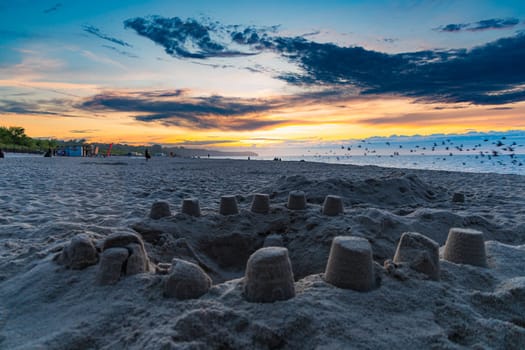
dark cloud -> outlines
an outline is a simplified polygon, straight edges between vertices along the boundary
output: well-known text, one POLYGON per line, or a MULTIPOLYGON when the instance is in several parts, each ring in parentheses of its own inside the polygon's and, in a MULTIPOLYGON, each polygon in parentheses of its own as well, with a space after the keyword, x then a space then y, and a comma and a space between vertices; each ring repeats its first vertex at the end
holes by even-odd
POLYGON ((228 130, 252 130, 284 123, 279 120, 265 120, 257 119, 258 114, 276 107, 276 105, 263 100, 234 98, 218 96, 200 97, 185 97, 183 91, 171 92, 160 92, 136 93, 127 94, 109 93, 96 95, 84 101, 76 107, 90 111, 110 111, 127 112, 133 115, 136 120, 144 122, 159 122, 166 125, 173 125, 189 127, 195 127, 201 129, 211 129, 216 128, 228 130), (251 116, 247 120, 246 116, 251 116))
POLYGON ((68 101, 62 100, 36 101, 32 102, 22 101, 17 101, 4 99, 0 101, 0 113, 18 114, 27 115, 55 116, 62 117, 77 117, 77 115, 73 115, 67 112, 57 111, 52 111, 45 109, 47 105, 48 106, 63 106, 68 105, 68 101))
POLYGON ((461 31, 469 26, 469 24, 450 24, 436 28, 437 31, 448 32, 457 32, 461 31))
POLYGON ((360 94, 390 94, 411 97, 423 102, 443 102, 448 103, 465 102, 477 104, 502 104, 523 101, 525 97, 525 89, 519 87, 525 84, 525 35, 518 35, 514 37, 504 38, 469 50, 427 51, 391 55, 356 47, 342 47, 332 44, 321 44, 307 41, 301 38, 276 38, 276 49, 291 61, 297 63, 304 72, 297 74, 284 74, 279 77, 290 83, 300 85, 322 85, 354 87, 360 88, 360 94))
POLYGON ((314 91, 302 94, 263 99, 251 98, 241 98, 218 96, 190 96, 189 92, 184 90, 165 91, 133 92, 124 93, 114 92, 108 92, 92 96, 74 107, 91 113, 122 112, 127 113, 135 119, 142 122, 155 122, 167 125, 171 125, 201 129, 216 129, 240 131, 262 129, 291 122, 291 120, 268 118, 268 115, 275 114, 288 108, 299 107, 303 108, 320 103, 329 103, 352 97, 347 95, 346 92, 337 89, 333 90, 314 91))
POLYGON ((151 17, 143 18, 139 17, 126 20, 123 26, 135 30, 138 34, 150 39, 157 44, 163 47, 167 54, 175 57, 190 58, 229 57, 243 56, 255 54, 252 52, 243 52, 236 50, 230 49, 215 35, 226 34, 217 23, 201 23, 193 19, 183 20, 177 17, 170 18, 166 18, 158 16, 151 17))
POLYGON ((466 30, 473 31, 478 31, 492 29, 500 29, 513 27, 519 23, 519 19, 515 18, 509 18, 505 19, 495 19, 483 20, 475 23, 469 28, 466 30))
POLYGON ((469 23, 450 24, 438 27, 435 30, 443 32, 457 32, 465 30, 474 32, 479 31, 510 28, 515 26, 519 24, 520 20, 516 18, 507 18, 503 19, 499 18, 493 18, 495 19, 482 20, 477 22, 469 23))
POLYGON ((100 129, 79 129, 75 130, 71 130, 69 131, 70 133, 79 134, 87 134, 100 131, 100 129))
POLYGON ((156 16, 142 18, 140 17, 126 20, 123 26, 134 30, 140 35, 148 38, 157 44, 163 47, 166 53, 175 57, 185 58, 204 59, 212 57, 233 57, 253 55, 258 53, 262 48, 261 44, 268 38, 268 32, 276 29, 276 27, 263 28, 255 27, 227 26, 205 20, 199 21, 192 19, 183 20, 177 17, 167 18, 156 16), (243 50, 231 48, 232 44, 236 44, 250 47, 243 50))
POLYGON ((392 43, 396 42, 400 40, 396 38, 384 38, 380 41, 390 44, 394 44, 392 43))
POLYGON ((124 41, 107 35, 101 32, 100 29, 94 26, 90 25, 83 25, 82 27, 84 31, 95 36, 121 46, 128 47, 132 47, 132 45, 124 41))
POLYGON ((120 50, 117 48, 113 46, 107 45, 102 45, 102 47, 109 49, 123 56, 125 56, 131 58, 137 58, 140 57, 130 52, 122 50, 120 50))
POLYGON ((223 144, 236 143, 239 141, 237 140, 203 140, 195 141, 183 140, 185 141, 174 143, 168 144, 166 145, 181 146, 204 146, 218 144, 223 144))
MULTIPOLYGON (((525 100, 525 91, 522 87, 525 83, 525 34, 519 34, 470 49, 446 50, 431 50, 391 54, 366 49, 362 47, 344 47, 331 43, 319 43, 308 40, 303 36, 287 37, 276 35, 278 27, 263 27, 232 25, 228 26, 208 21, 156 17, 136 18, 125 21, 125 26, 163 46, 167 53, 178 58, 198 60, 215 57, 231 57, 257 53, 265 51, 273 52, 301 68, 297 73, 280 72, 275 74, 277 78, 294 85, 324 87, 327 91, 344 90, 347 95, 395 95, 413 98, 420 102, 492 104, 506 104, 525 100)), ((480 30, 509 27, 517 24, 517 18, 486 20, 468 24, 446 25, 447 31, 468 30, 480 30)), ((252 71, 260 72, 265 70, 252 67, 252 71)), ((218 68, 222 65, 212 65, 218 68)))
POLYGON ((61 8, 62 6, 62 4, 60 3, 56 3, 55 5, 43 11, 43 12, 47 14, 53 12, 54 12, 61 8))

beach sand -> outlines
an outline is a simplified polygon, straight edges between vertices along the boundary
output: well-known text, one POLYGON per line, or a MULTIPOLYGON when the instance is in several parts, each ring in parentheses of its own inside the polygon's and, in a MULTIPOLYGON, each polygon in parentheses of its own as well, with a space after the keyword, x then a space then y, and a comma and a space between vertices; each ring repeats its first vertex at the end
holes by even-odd
POLYGON ((0 160, 0 349, 393 349, 525 349, 525 177, 517 175, 481 174, 400 169, 302 162, 154 158, 149 160, 116 157, 103 159, 75 158, 8 158, 0 160), (86 234, 101 249, 105 237, 118 232, 133 232, 142 237, 154 271, 125 276, 113 285, 96 284, 100 263, 81 269, 70 269, 57 263, 56 257, 77 234, 86 234), (457 264, 440 259, 440 280, 434 280, 406 266, 383 262, 393 258, 403 232, 419 232, 443 246, 451 227, 476 229, 484 233, 487 267, 457 264), (267 236, 287 247, 295 281, 295 297, 267 304, 247 302, 243 295, 242 280, 248 257, 263 245, 267 236), (364 236, 371 244, 379 286, 368 293, 339 288, 325 282, 323 276, 332 240, 337 236, 364 236), (164 297, 165 268, 175 257, 198 264, 214 281, 210 290, 197 299, 180 300, 164 297), (326 194, 342 196, 345 214, 328 217, 320 212, 326 194), (221 195, 236 195, 240 214, 225 216, 218 214, 221 195), (270 213, 264 214, 250 212, 251 199, 256 192, 270 195, 270 213), (292 211, 286 207, 289 191, 305 191, 307 209, 292 211), (155 220, 149 217, 151 205, 160 199, 169 203, 172 215, 155 220), (180 213, 183 198, 198 198, 201 216, 195 217, 180 213))

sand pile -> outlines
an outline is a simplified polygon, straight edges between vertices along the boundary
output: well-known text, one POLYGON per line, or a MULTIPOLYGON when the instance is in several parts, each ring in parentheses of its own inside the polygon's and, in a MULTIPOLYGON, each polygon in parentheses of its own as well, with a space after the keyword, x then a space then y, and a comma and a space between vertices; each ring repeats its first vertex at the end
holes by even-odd
POLYGON ((407 348, 473 348, 522 349, 525 345, 525 221, 525 182, 522 177, 398 170, 310 163, 155 159, 147 163, 119 158, 117 166, 106 167, 113 160, 83 162, 75 159, 48 159, 24 163, 19 159, 7 159, 10 163, 3 164, 11 180, 0 179, 4 191, 1 198, 0 261, 0 348, 13 349, 130 349, 194 349, 254 348, 258 349, 407 348), (446 254, 445 244, 452 226, 463 232, 482 232, 486 267, 449 261, 455 256, 482 256, 463 250, 461 243, 450 244, 452 254, 446 254), (344 212, 333 216, 323 214, 322 206, 327 195, 341 196, 344 212), (368 283, 361 291, 336 287, 332 282, 358 276, 368 283), (290 191, 304 191, 306 207, 288 208, 290 191), (255 194, 267 194, 269 209, 252 211, 255 194), (221 200, 225 196, 237 203, 237 210, 221 212, 221 200), (329 257, 334 238, 340 237, 343 255, 329 257), (336 261, 358 261, 359 271, 349 271, 336 261), (26 186, 21 190, 10 186, 11 182, 26 186), (82 174, 86 178, 82 183, 72 180, 82 174), (111 283, 101 283, 101 275, 108 277, 111 283), (464 201, 458 201, 456 193, 462 193, 464 201), (35 179, 26 174, 40 174, 35 179))

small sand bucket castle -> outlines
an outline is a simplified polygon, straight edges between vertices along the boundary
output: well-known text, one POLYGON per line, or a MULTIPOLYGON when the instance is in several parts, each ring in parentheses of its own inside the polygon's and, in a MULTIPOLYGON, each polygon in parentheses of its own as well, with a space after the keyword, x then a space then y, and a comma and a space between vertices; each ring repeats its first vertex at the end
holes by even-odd
POLYGON ((121 275, 131 275, 150 271, 150 265, 148 257, 142 241, 138 236, 132 233, 119 233, 108 236, 103 243, 99 269, 96 278, 98 285, 114 284, 120 279, 121 275))
POLYGON ((288 197, 287 208, 291 210, 302 210, 306 209, 306 197, 304 192, 302 191, 291 191, 288 197))
POLYGON ((267 194, 255 193, 257 194, 254 194, 251 206, 251 211, 255 213, 267 214, 269 212, 270 208, 269 199, 269 195, 267 194))
POLYGON ((152 204, 152 206, 150 212, 150 218, 156 220, 165 217, 171 216, 171 212, 170 207, 168 202, 164 201, 157 201, 152 204))
POLYGON ((183 199, 181 210, 182 213, 186 214, 191 216, 198 217, 201 215, 199 203, 198 199, 194 198, 185 198, 187 199, 183 199))
POLYGON ((180 259, 173 259, 169 273, 164 284, 164 295, 167 297, 174 297, 180 300, 191 299, 198 298, 208 292, 212 284, 211 278, 196 264, 180 259))
POLYGON ((440 275, 439 254, 439 246, 437 242, 417 232, 406 232, 402 234, 395 253, 394 259, 394 263, 406 263, 411 268, 417 271, 425 274, 434 280, 439 280, 440 275))
POLYGON ((322 208, 322 214, 329 216, 336 216, 344 213, 344 210, 343 201, 341 197, 336 195, 327 195, 325 198, 322 208))
POLYGON ((333 239, 329 256, 324 276, 325 281, 337 287, 345 289, 352 289, 358 291, 371 291, 375 286, 375 277, 372 256, 372 248, 370 244, 366 239, 359 237, 338 236, 333 239))
POLYGON ((246 300, 252 302, 272 302, 280 300, 286 300, 295 296, 295 292, 293 274, 292 268, 287 249, 280 247, 266 247, 258 250, 251 255, 247 262, 243 288, 243 293, 246 300))
POLYGON ((235 196, 231 195, 223 195, 225 196, 221 196, 221 198, 219 212, 222 215, 234 215, 239 213, 238 209, 237 200, 235 196))
POLYGON ((483 233, 477 230, 461 228, 450 228, 447 240, 444 247, 443 256, 444 259, 455 263, 472 265, 484 267, 487 267, 485 248, 483 233))
POLYGON ((57 263, 72 269, 82 269, 88 266, 96 264, 99 259, 98 253, 91 239, 86 234, 80 234, 74 237, 73 237, 71 241, 56 258, 57 263))

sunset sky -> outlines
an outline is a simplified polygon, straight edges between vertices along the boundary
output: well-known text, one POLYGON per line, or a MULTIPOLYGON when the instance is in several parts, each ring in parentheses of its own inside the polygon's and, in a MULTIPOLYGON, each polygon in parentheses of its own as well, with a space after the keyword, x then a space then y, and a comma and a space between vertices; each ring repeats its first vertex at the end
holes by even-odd
POLYGON ((330 1, 183 1, 169 0, 147 1, 50 1, 18 0, 0 2, 0 126, 23 126, 29 136, 64 139, 83 138, 89 141, 194 146, 211 148, 230 147, 237 148, 303 146, 378 136, 517 130, 525 130, 525 1, 330 1))

